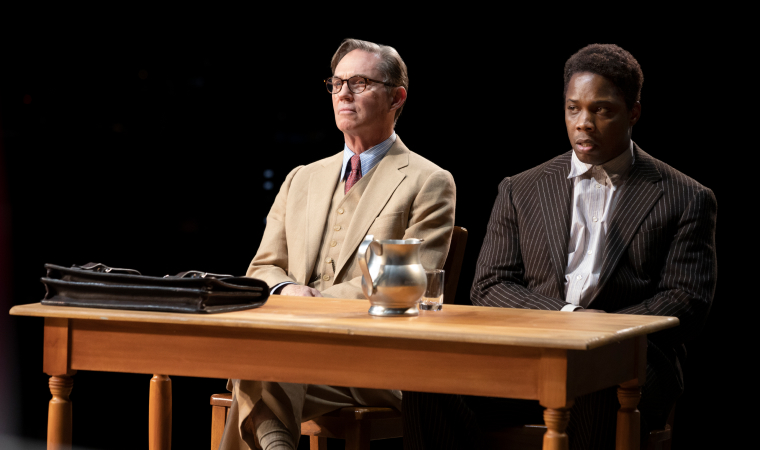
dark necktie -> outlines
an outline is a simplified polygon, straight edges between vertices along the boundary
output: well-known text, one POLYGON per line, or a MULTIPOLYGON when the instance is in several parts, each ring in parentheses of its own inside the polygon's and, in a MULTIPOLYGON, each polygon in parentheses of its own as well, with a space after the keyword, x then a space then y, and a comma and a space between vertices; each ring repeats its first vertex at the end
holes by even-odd
POLYGON ((351 171, 346 181, 344 191, 344 195, 348 193, 353 186, 361 179, 362 175, 360 157, 359 155, 354 155, 350 160, 351 167, 351 171))

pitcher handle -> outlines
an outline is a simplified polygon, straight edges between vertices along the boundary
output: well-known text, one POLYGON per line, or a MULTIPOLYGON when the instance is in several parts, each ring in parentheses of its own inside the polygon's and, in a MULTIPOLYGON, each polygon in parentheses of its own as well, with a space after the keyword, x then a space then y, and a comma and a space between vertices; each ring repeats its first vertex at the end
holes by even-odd
POLYGON ((375 241, 373 235, 366 235, 365 238, 360 245, 357 254, 357 258, 359 265, 368 287, 371 286, 371 295, 374 295, 377 291, 377 286, 375 280, 373 280, 369 272, 367 259, 368 259, 367 253, 372 250, 378 255, 382 255, 382 247, 379 242, 375 241))

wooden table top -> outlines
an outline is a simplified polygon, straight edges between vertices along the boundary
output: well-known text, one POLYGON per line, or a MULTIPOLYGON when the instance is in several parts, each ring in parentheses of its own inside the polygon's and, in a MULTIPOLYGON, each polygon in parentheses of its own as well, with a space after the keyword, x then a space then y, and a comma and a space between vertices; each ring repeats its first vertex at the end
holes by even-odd
POLYGON ((365 300, 324 298, 290 297, 272 295, 264 306, 250 310, 217 314, 191 314, 48 306, 39 303, 15 306, 10 310, 10 315, 130 322, 143 322, 293 331, 427 340, 586 350, 679 325, 679 320, 674 317, 608 314, 577 313, 454 305, 444 305, 442 310, 437 312, 426 311, 415 317, 376 317, 368 315, 369 302, 365 300))

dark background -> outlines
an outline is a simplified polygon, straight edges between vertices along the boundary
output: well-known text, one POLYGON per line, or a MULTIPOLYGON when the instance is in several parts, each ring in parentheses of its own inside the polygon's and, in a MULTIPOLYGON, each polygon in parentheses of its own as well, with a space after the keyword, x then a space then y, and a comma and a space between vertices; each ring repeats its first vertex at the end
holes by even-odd
MULTIPOLYGON (((232 26, 149 31, 139 25, 112 30, 100 27, 97 33, 58 27, 32 27, 3 49, 0 85, 0 307, 5 312, 13 305, 36 302, 44 296, 43 263, 80 264, 92 261, 137 269, 148 275, 165 275, 191 269, 242 275, 259 244, 266 214, 288 170, 339 152, 343 145, 322 80, 330 74, 329 59, 343 38, 354 37, 395 46, 410 67, 409 98, 396 130, 410 148, 452 172, 458 186, 456 223, 470 231, 457 302, 467 302, 475 264, 499 181, 539 164, 569 149, 562 113, 562 71, 565 60, 590 42, 615 43, 630 51, 640 62, 645 76, 642 117, 634 130, 634 140, 646 151, 714 190, 719 204, 718 252, 721 256, 718 287, 710 317, 702 335, 688 346, 685 393, 676 410, 674 445, 679 448, 703 447, 714 441, 728 447, 741 428, 741 384, 723 368, 732 366, 741 348, 731 339, 739 325, 729 316, 728 298, 738 298, 740 280, 725 249, 741 245, 738 234, 731 231, 733 204, 743 199, 732 181, 742 166, 729 157, 736 124, 728 120, 738 82, 727 75, 737 64, 729 37, 703 34, 707 21, 684 25, 632 25, 519 29, 497 24, 467 27, 439 26, 425 32, 408 27, 325 26, 269 28, 232 26)), ((78 446, 101 449, 143 448, 147 442, 148 374, 78 373, 74 378, 74 441, 78 446)), ((42 319, 0 316, 2 403, 0 433, 44 441, 49 390, 41 369, 42 319)), ((224 391, 224 380, 174 377, 174 448, 205 448, 210 439, 210 394, 224 391)))

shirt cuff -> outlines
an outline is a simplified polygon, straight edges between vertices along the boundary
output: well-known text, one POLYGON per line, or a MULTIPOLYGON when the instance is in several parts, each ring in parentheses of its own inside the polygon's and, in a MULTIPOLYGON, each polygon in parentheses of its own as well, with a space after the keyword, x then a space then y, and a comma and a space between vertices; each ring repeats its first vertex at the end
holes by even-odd
POLYGON ((296 284, 298 283, 290 282, 283 282, 274 286, 270 291, 270 295, 278 295, 279 291, 285 286, 291 284, 296 284))
POLYGON ((579 309, 582 309, 582 307, 568 303, 564 306, 562 307, 560 311, 572 312, 579 309))

